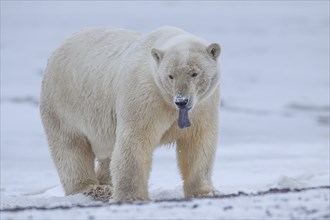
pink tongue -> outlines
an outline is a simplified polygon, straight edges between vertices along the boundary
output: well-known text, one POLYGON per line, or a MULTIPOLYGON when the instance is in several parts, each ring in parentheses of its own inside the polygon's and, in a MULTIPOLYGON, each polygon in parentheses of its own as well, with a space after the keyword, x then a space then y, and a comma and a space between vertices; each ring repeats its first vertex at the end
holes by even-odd
POLYGON ((181 128, 190 127, 191 125, 189 120, 188 113, 189 109, 185 108, 181 109, 180 108, 179 113, 178 126, 181 128))

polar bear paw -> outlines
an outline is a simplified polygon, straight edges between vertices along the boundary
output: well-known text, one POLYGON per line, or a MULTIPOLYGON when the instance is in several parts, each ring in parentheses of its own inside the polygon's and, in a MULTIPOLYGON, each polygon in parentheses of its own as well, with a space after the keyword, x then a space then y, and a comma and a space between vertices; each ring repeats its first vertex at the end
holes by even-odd
POLYGON ((209 197, 217 197, 222 195, 223 194, 219 191, 217 190, 213 190, 211 191, 204 196, 209 197))
POLYGON ((194 197, 198 198, 205 197, 217 197, 223 195, 219 192, 221 191, 216 190, 212 190, 208 192, 201 192, 194 194, 193 198, 194 197))
POLYGON ((112 189, 110 185, 93 185, 90 187, 85 191, 82 193, 86 196, 92 197, 93 199, 97 201, 108 202, 109 200, 112 196, 112 189))
POLYGON ((190 197, 200 198, 203 197, 218 197, 222 195, 222 193, 219 193, 221 192, 217 190, 212 187, 208 186, 204 186, 197 190, 193 193, 192 193, 190 197))

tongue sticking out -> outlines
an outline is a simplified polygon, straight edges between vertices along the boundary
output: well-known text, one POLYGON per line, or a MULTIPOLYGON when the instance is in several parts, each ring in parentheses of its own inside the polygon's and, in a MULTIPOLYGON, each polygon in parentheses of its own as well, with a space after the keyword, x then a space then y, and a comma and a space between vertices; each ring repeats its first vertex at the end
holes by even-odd
POLYGON ((189 120, 188 113, 189 109, 187 108, 181 108, 183 109, 179 109, 179 113, 178 126, 181 128, 190 127, 191 125, 189 120))

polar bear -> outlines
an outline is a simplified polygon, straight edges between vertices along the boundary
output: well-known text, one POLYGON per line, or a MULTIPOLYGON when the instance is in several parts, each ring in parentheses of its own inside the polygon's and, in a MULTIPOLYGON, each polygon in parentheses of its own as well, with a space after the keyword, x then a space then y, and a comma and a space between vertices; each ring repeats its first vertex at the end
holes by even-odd
POLYGON ((123 29, 100 27, 80 31, 65 41, 49 58, 42 85, 40 111, 52 158, 56 167, 66 195, 81 193, 106 201, 112 197, 114 201, 148 200, 148 179, 150 174, 153 151, 157 146, 175 144, 179 169, 182 176, 185 197, 194 197, 215 195, 218 191, 213 187, 211 177, 217 143, 220 94, 219 84, 220 74, 218 61, 220 46, 216 43, 210 43, 176 27, 162 27, 146 34, 123 29))

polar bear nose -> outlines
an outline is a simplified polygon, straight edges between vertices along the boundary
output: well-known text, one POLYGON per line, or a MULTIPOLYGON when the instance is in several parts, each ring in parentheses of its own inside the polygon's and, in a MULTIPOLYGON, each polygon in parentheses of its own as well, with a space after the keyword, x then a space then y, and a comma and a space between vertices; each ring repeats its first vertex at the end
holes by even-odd
POLYGON ((185 108, 189 102, 189 99, 187 97, 183 96, 176 96, 175 99, 175 104, 180 108, 185 108))

